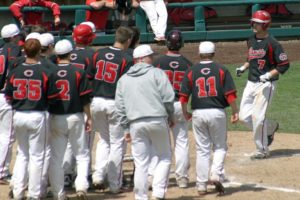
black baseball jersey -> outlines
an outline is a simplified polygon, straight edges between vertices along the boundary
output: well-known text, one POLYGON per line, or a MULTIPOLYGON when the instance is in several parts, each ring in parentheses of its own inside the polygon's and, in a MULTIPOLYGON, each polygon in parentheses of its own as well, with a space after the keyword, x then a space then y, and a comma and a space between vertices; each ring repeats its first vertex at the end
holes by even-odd
MULTIPOLYGON (((9 66, 9 70, 14 70, 12 69, 16 68, 21 65, 26 61, 26 57, 25 56, 21 56, 15 59, 11 62, 10 62, 9 66)), ((40 61, 42 65, 51 71, 56 69, 57 67, 52 61, 45 57, 40 57, 40 61)))
POLYGON ((5 95, 7 99, 11 100, 12 108, 19 111, 24 111, 28 110, 35 111, 43 111, 47 109, 48 105, 48 99, 54 98, 57 94, 57 90, 53 84, 53 74, 39 62, 40 63, 34 64, 28 64, 24 63, 11 71, 10 72, 7 78, 6 86, 5 91, 5 95))
MULTIPOLYGON (((263 39, 259 39, 254 36, 250 37, 248 41, 248 61, 250 65, 249 68, 248 80, 255 82, 259 82, 259 76, 264 74, 276 68, 279 73, 283 74, 289 67, 289 62, 287 56, 282 47, 279 43, 274 37, 270 36, 263 39)), ((277 75, 276 77, 272 77, 271 81, 279 79, 277 75)))
POLYGON ((0 89, 1 91, 4 87, 6 78, 8 72, 9 64, 10 63, 17 57, 21 55, 21 51, 20 47, 16 44, 12 43, 8 42, 10 43, 5 43, 1 49, 0 50, 0 89))
POLYGON ((236 92, 235 85, 233 81, 232 77, 229 71, 223 66, 219 64, 214 62, 208 63, 198 63, 194 65, 186 71, 181 87, 180 96, 189 97, 191 94, 191 108, 194 109, 219 108, 224 108, 229 106, 225 96, 236 92))
POLYGON ((92 67, 92 62, 94 51, 93 49, 87 47, 85 48, 81 48, 77 47, 71 52, 70 57, 71 63, 75 66, 82 69, 86 70, 90 64, 92 67))
POLYGON ((83 112, 83 107, 90 102, 92 91, 92 89, 87 78, 86 73, 84 70, 77 67, 71 64, 58 64, 58 68, 54 72, 54 80, 56 88, 59 90, 59 95, 53 100, 53 104, 52 102, 49 107, 49 112, 52 114, 70 114, 74 113, 83 112))
POLYGON ((93 78, 93 92, 94 96, 107 98, 114 99, 115 97, 115 93, 117 82, 122 75, 127 72, 129 68, 133 65, 133 59, 124 51, 120 49, 113 47, 107 47, 96 51, 93 57, 93 63, 92 67, 88 67, 87 72, 89 77, 93 78))
POLYGON ((178 101, 179 99, 179 94, 182 80, 187 69, 192 66, 192 64, 188 59, 183 56, 179 54, 167 54, 161 56, 154 60, 154 61, 153 65, 164 70, 166 74, 167 74, 175 92, 175 100, 178 101))

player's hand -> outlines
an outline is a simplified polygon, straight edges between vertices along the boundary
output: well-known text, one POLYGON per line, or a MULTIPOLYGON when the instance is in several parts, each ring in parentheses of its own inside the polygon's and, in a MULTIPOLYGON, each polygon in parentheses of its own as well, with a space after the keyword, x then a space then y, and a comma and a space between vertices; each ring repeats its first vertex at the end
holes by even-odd
POLYGON ((231 116, 231 123, 235 123, 238 122, 239 118, 239 114, 236 112, 237 113, 233 113, 231 116))
POLYGON ((116 4, 115 0, 108 0, 105 2, 105 6, 108 8, 115 9, 116 8, 116 4))
POLYGON ((244 66, 240 66, 242 67, 236 68, 236 74, 239 78, 242 74, 242 72, 243 74, 246 69, 244 66))
POLYGON ((87 133, 91 133, 92 129, 92 119, 90 118, 89 117, 86 121, 85 125, 85 129, 87 133))
POLYGON ((21 18, 19 21, 22 28, 25 24, 25 23, 23 19, 21 18))
POLYGON ((259 77, 261 82, 264 82, 262 83, 269 81, 271 77, 271 73, 269 72, 265 73, 267 74, 262 75, 259 77))
POLYGON ((184 112, 183 114, 186 120, 189 121, 192 119, 192 114, 188 112, 184 112))
POLYGON ((97 2, 92 2, 90 5, 91 7, 95 9, 99 9, 103 7, 104 6, 106 2, 104 1, 95 1, 97 2))
POLYGON ((60 17, 58 16, 56 16, 54 20, 55 27, 56 26, 58 26, 59 25, 61 21, 60 22, 60 17))
POLYGON ((132 7, 134 8, 138 8, 139 6, 139 2, 135 0, 132 0, 132 7))
POLYGON ((170 128, 174 127, 175 125, 175 121, 174 117, 169 117, 168 120, 168 124, 170 128))
POLYGON ((130 133, 125 133, 124 136, 125 141, 128 143, 129 143, 133 140, 131 140, 131 136, 130 133))

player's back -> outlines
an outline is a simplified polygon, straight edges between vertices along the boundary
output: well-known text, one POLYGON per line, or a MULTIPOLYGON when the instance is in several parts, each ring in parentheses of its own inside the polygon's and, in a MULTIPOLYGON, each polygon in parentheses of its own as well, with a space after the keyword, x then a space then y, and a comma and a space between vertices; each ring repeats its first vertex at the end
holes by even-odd
POLYGON ((217 63, 211 61, 205 62, 205 61, 196 64, 190 68, 187 72, 187 79, 184 80, 182 86, 182 90, 186 91, 188 86, 193 85, 192 90, 192 109, 218 108, 224 108, 228 106, 228 103, 225 96, 228 93, 235 91, 235 86, 233 80, 229 71, 223 66, 217 63))
POLYGON ((107 98, 114 99, 115 97, 115 93, 117 82, 122 75, 127 72, 129 68, 133 65, 133 59, 121 49, 113 47, 106 47, 95 52, 93 59, 93 66, 88 68, 87 72, 89 77, 93 77, 93 90, 94 96, 107 98))
POLYGON ((179 93, 182 81, 185 73, 188 68, 192 66, 192 63, 187 59, 183 56, 179 54, 166 54, 160 56, 156 59, 154 61, 153 65, 165 71, 174 89, 175 93, 175 100, 178 101, 179 99, 179 93))
POLYGON ((47 102, 47 98, 52 94, 54 95, 56 91, 51 85, 52 75, 50 71, 46 68, 39 62, 35 64, 30 64, 24 63, 20 65, 16 68, 11 71, 7 79, 7 85, 5 93, 12 101, 12 108, 20 111, 25 110, 29 110, 44 111, 48 106, 47 102))
POLYGON ((58 96, 55 99, 54 103, 50 104, 49 108, 49 112, 53 114, 71 114, 81 112, 83 112, 83 103, 81 97, 92 92, 92 90, 90 86, 84 70, 77 67, 71 64, 58 64, 54 72, 53 70, 55 85, 59 92, 58 96))
POLYGON ((83 48, 79 47, 77 47, 71 52, 70 57, 71 63, 77 67, 78 67, 85 70, 87 69, 88 65, 92 65, 92 63, 93 55, 95 51, 92 49, 87 47, 83 48))

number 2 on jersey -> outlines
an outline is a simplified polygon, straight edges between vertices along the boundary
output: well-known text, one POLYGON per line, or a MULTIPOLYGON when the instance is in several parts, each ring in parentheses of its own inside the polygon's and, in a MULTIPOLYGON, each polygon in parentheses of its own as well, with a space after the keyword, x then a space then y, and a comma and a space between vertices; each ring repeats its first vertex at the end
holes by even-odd
POLYGON ((67 80, 65 80, 61 79, 63 80, 58 80, 56 81, 56 85, 57 89, 61 90, 60 91, 58 96, 60 100, 66 100, 64 101, 70 100, 70 96, 69 92, 70 90, 69 81, 67 80))
POLYGON ((117 71, 119 67, 120 66, 114 63, 108 62, 103 61, 105 60, 101 60, 97 62, 96 66, 97 70, 95 78, 97 80, 104 80, 106 82, 111 83, 115 83, 117 75, 117 71))
POLYGON ((206 77, 201 77, 196 80, 196 82, 199 92, 198 90, 198 95, 200 98, 205 97, 210 97, 217 96, 216 84, 216 80, 214 76, 210 76, 212 77, 204 78, 206 77))

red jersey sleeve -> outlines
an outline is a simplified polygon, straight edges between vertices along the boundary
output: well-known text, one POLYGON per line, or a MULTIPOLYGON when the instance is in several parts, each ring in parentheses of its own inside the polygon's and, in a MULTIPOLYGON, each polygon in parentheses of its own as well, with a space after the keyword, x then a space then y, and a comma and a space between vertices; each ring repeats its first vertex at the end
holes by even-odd
POLYGON ((39 1, 37 4, 37 6, 47 7, 47 8, 52 10, 53 14, 53 16, 59 16, 61 14, 60 10, 60 6, 56 3, 49 1, 39 1))
POLYGON ((12 5, 11 3, 10 10, 12 12, 13 16, 17 18, 18 19, 22 18, 23 16, 22 12, 21 11, 24 6, 28 6, 29 5, 29 1, 23 0, 17 0, 19 1, 15 1, 12 5))

